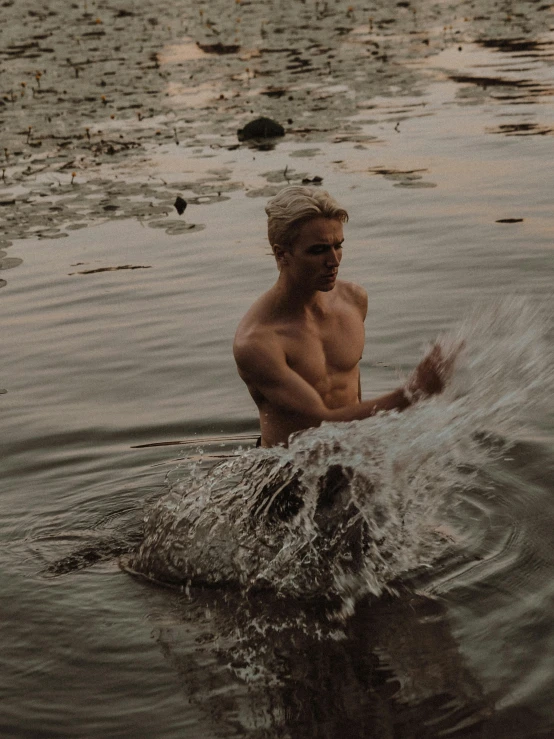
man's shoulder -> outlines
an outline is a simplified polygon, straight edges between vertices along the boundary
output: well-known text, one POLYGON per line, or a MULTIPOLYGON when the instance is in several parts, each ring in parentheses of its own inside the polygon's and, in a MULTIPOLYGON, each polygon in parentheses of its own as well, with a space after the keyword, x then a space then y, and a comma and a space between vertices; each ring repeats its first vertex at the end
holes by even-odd
POLYGON ((240 341, 261 340, 269 330, 268 321, 267 319, 269 310, 269 291, 259 297, 250 307, 243 317, 238 325, 235 336, 235 342, 240 341))
POLYGON ((275 334, 270 328, 262 323, 255 321, 246 321, 243 319, 237 328, 234 339, 234 347, 235 351, 252 347, 256 348, 260 346, 271 344, 275 334))
POLYGON ((262 375, 271 374, 275 367, 280 367, 285 361, 284 349, 273 331, 262 324, 255 324, 246 326, 241 323, 235 335, 233 346, 233 354, 240 375, 247 384, 254 383, 262 375))
POLYGON ((339 280, 336 285, 339 293, 340 299, 356 307, 362 314, 364 318, 367 312, 368 302, 368 298, 366 290, 361 286, 355 283, 343 280, 339 280))
POLYGON ((273 327, 267 319, 263 295, 247 312, 239 323, 234 337, 233 350, 237 362, 245 361, 249 362, 254 355, 265 355, 272 352, 277 348, 275 344, 276 335, 273 327))

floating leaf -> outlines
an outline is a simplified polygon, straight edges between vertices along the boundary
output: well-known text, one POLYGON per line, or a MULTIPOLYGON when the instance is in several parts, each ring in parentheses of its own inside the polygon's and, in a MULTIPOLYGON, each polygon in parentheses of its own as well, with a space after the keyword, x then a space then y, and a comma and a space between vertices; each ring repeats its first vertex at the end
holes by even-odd
POLYGON ((0 259, 0 270, 4 270, 13 268, 19 266, 23 261, 22 259, 13 257, 8 257, 0 259))

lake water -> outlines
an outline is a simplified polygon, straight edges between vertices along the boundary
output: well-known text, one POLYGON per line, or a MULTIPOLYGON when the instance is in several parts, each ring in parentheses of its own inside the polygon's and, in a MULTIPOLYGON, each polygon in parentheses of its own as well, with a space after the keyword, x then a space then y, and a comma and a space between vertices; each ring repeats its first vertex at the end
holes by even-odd
MULTIPOLYGON (((279 14, 260 32, 260 4, 243 4, 241 24, 230 18, 247 56, 208 53, 193 44, 208 34, 200 3, 167 39, 153 23, 161 69, 174 77, 157 82, 161 113, 143 120, 100 110, 83 114, 98 162, 68 153, 45 135, 43 148, 29 149, 41 120, 38 110, 25 145, 27 113, 11 100, 2 109, 7 147, 0 186, 2 343, 1 586, 2 737, 373 737, 377 739, 455 736, 512 739, 554 736, 554 557, 554 416, 552 382, 554 254, 552 197, 554 24, 551 6, 485 7, 491 25, 462 13, 399 3, 389 22, 386 7, 340 8, 343 31, 335 37, 337 9, 310 2, 293 4, 306 27, 288 22, 283 3, 273 3, 279 14), (376 470, 356 450, 379 444, 392 469, 409 447, 405 487, 380 487, 386 543, 368 563, 381 567, 374 579, 338 592, 338 603, 309 597, 301 558, 284 559, 267 591, 165 587, 121 571, 119 557, 139 546, 145 509, 159 501, 180 501, 221 460, 234 470, 253 458, 258 426, 253 404, 236 373, 231 348, 235 327, 249 305, 277 276, 265 235, 264 202, 281 186, 315 176, 350 212, 340 276, 361 283, 370 294, 361 382, 365 398, 395 388, 439 334, 452 331, 476 308, 463 336, 479 326, 479 342, 468 341, 469 405, 458 406, 455 392, 404 420, 376 419, 366 426, 321 430, 293 460, 314 470, 334 437, 333 464, 376 470), (237 147, 236 128, 259 112, 276 114, 281 104, 290 130, 273 148, 237 147), (327 33, 329 56, 317 74, 293 77, 275 57, 280 47, 320 48, 327 33), (399 527, 394 512, 410 490, 421 494, 413 529, 399 527), (389 56, 382 80, 362 67, 375 49, 389 56), (144 140, 109 153, 97 130, 114 141, 144 140), (434 556, 420 551, 426 525, 434 538, 434 556), (465 422, 471 418, 482 437, 470 443, 465 422), (189 203, 182 217, 172 207, 178 193, 189 203), (266 96, 256 87, 260 78, 276 89, 266 96), (280 18, 289 30, 271 37, 280 18), (276 76, 262 77, 268 57, 276 76), (193 64, 197 80, 182 82, 193 64)), ((221 507, 222 531, 237 535, 221 507)), ((107 5, 90 3, 90 13, 108 13, 107 5)), ((141 5, 135 15, 145 22, 149 11, 141 5)), ((90 84, 84 70, 74 83, 90 84)))

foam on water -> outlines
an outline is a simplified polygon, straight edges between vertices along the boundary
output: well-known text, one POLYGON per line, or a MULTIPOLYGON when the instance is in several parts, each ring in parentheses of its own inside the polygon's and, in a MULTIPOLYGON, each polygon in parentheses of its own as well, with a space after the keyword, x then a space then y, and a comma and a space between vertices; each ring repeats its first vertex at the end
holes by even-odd
POLYGON ((383 413, 360 422, 329 424, 293 436, 288 448, 238 450, 235 455, 211 468, 197 461, 184 460, 168 477, 169 492, 146 514, 144 542, 127 563, 131 569, 154 579, 185 584, 190 581, 249 588, 270 587, 285 594, 339 598, 344 605, 367 593, 379 594, 399 575, 428 564, 454 544, 452 537, 445 534, 444 522, 456 491, 473 484, 494 457, 502 454, 537 409, 549 402, 554 382, 549 312, 519 297, 476 308, 456 330, 438 339, 446 356, 462 344, 445 391, 401 413, 383 413))

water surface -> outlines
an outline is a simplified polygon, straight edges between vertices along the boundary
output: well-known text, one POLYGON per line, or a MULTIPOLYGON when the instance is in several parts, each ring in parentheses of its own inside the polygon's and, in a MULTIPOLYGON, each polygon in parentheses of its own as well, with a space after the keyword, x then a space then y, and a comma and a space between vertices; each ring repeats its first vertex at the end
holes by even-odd
MULTIPOLYGON (((60 170, 71 159, 53 139, 23 151, 26 111, 15 106, 3 110, 10 152, 1 191, 3 229, 1 246, 3 436, 1 509, 3 735, 17 737, 338 736, 413 737, 457 736, 507 738, 549 736, 554 729, 551 529, 554 414, 546 384, 535 389, 540 402, 503 436, 514 445, 482 467, 472 486, 444 490, 443 534, 448 545, 433 565, 394 579, 398 596, 368 594, 348 604, 349 617, 337 620, 320 601, 227 590, 165 589, 121 572, 117 556, 139 544, 144 508, 184 481, 195 459, 203 469, 229 455, 250 454, 258 427, 252 403, 234 368, 231 352, 233 332, 244 311, 277 274, 265 240, 263 204, 279 187, 318 175, 351 213, 341 274, 364 285, 370 295, 361 383, 366 397, 393 388, 418 360, 428 342, 454 327, 480 300, 515 295, 552 316, 552 14, 549 8, 514 7, 511 25, 504 11, 484 9, 488 22, 445 7, 431 23, 430 7, 401 8, 389 24, 386 10, 340 8, 341 22, 318 5, 315 39, 311 71, 296 74, 303 64, 262 49, 307 47, 308 30, 289 24, 291 10, 281 8, 261 37, 257 4, 242 9, 241 54, 191 58, 183 51, 209 35, 197 9, 167 38, 151 23, 162 66, 178 77, 173 88, 159 76, 159 117, 143 118, 90 102, 83 118, 93 137, 65 131, 80 146, 100 146, 95 127, 130 142, 143 130, 141 144, 114 153, 84 148, 85 161, 60 170), (288 134, 271 150, 237 147, 236 129, 252 111, 292 117, 288 134), (201 94, 193 106, 178 74, 194 72, 201 94), (190 203, 180 218, 172 206, 177 193, 190 203), (244 71, 256 64, 255 48, 262 48, 258 78, 244 71), (270 85, 288 88, 286 96, 261 92, 270 85)), ((514 340, 529 335, 524 324, 514 317, 514 340)), ((499 356, 510 368, 511 350, 503 343, 499 356)), ((84 72, 77 80, 84 91, 93 82, 84 72)), ((82 36, 86 44, 104 44, 103 37, 82 36)), ((20 82, 12 53, 12 87, 20 82)), ((553 347, 551 328, 541 339, 553 347)), ((237 27, 235 16, 219 20, 237 27)))

